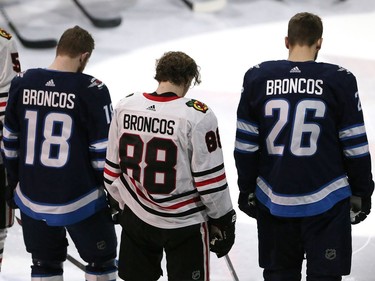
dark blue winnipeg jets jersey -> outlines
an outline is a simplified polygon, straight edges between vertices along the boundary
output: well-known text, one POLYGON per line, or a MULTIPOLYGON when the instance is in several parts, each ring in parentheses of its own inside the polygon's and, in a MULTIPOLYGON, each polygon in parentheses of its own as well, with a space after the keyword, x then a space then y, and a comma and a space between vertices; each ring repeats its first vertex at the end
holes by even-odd
POLYGON ((22 211, 33 218, 46 220, 49 225, 65 225, 77 222, 93 214, 106 206, 106 198, 103 186, 103 173, 109 126, 111 115, 111 100, 107 87, 100 81, 91 76, 80 73, 62 72, 43 69, 32 69, 18 75, 12 82, 9 94, 9 100, 6 110, 4 132, 4 151, 10 181, 14 183, 19 182, 15 194, 15 201, 22 211))
POLYGON ((237 125, 235 149, 234 153, 237 167, 240 192, 245 195, 255 191, 257 199, 268 208, 274 216, 293 217, 311 216, 326 211, 339 201, 353 194, 359 196, 369 196, 373 190, 369 149, 361 106, 355 77, 347 70, 336 65, 313 62, 294 62, 282 60, 265 62, 248 70, 244 76, 243 90, 237 112, 237 125))

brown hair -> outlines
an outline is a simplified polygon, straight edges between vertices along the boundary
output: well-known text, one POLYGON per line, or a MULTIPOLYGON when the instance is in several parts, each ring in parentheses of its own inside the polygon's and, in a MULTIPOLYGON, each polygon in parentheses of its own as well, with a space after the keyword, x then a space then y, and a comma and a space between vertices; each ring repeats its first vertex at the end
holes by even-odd
POLYGON ((182 52, 170 52, 166 52, 161 58, 156 61, 156 74, 154 78, 159 82, 168 81, 176 85, 181 86, 185 85, 191 81, 192 81, 194 86, 201 83, 199 68, 193 59, 186 54, 182 52))
POLYGON ((303 13, 298 13, 291 18, 288 25, 288 38, 290 45, 304 45, 311 46, 321 38, 323 33, 323 26, 321 18, 319 16, 306 12, 301 12, 303 13))
POLYGON ((66 55, 73 58, 79 55, 87 52, 91 55, 94 48, 95 44, 94 40, 90 33, 80 27, 76 25, 72 28, 67 29, 62 35, 58 43, 56 50, 56 55, 66 55))

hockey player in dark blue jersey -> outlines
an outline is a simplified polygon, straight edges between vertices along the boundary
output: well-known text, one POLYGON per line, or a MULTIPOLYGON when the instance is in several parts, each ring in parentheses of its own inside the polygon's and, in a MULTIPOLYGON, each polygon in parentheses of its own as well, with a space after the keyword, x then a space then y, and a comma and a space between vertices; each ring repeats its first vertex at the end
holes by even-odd
POLYGON ((237 129, 234 155, 238 174, 238 183, 240 191, 238 203, 240 209, 250 216, 257 219, 259 243, 259 264, 263 269, 264 281, 292 281, 301 280, 302 261, 305 255, 307 260, 307 281, 333 281, 342 280, 342 275, 349 275, 351 268, 351 223, 358 223, 366 218, 371 208, 371 197, 374 187, 371 171, 371 161, 361 105, 355 76, 347 70, 338 65, 315 62, 322 43, 323 24, 319 17, 310 13, 298 13, 290 19, 288 26, 288 35, 285 39, 286 47, 290 50, 288 60, 268 61, 255 66, 246 72, 243 83, 243 90, 237 111, 237 129), (356 207, 350 202, 361 201, 356 207))
POLYGON ((107 202, 106 193, 103 186, 103 173, 108 133, 112 110, 111 99, 107 88, 102 82, 91 76, 82 73, 94 48, 94 38, 85 30, 76 26, 66 30, 60 38, 53 63, 47 68, 30 69, 18 75, 11 83, 5 117, 4 132, 4 147, 5 163, 8 171, 9 193, 15 195, 8 198, 9 205, 18 206, 21 212, 22 225, 26 250, 32 254, 32 280, 54 281, 63 280, 63 264, 67 254, 67 244, 66 231, 70 235, 82 259, 87 262, 85 280, 116 280, 117 270, 115 263, 117 239, 107 202))

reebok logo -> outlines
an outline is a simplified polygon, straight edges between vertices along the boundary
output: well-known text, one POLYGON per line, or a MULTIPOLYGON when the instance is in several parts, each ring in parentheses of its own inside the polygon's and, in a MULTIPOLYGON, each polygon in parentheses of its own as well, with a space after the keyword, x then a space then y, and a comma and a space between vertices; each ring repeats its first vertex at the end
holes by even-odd
POLYGON ((147 110, 156 111, 155 105, 152 105, 146 108, 147 110))
POLYGON ((296 66, 294 67, 290 70, 290 73, 301 73, 300 69, 296 66))
POLYGON ((50 80, 47 82, 46 82, 45 86, 51 87, 55 87, 55 84, 52 78, 51 80, 50 80))

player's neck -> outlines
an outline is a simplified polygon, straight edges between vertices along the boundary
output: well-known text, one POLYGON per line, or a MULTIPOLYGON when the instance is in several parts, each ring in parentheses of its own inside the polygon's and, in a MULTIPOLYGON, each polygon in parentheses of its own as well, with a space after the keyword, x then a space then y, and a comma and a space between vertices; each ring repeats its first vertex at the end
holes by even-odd
POLYGON ((156 89, 156 93, 159 94, 165 93, 168 92, 172 92, 176 94, 177 96, 182 97, 186 94, 186 91, 184 87, 182 86, 178 86, 167 81, 162 81, 161 83, 160 81, 158 88, 156 89))
POLYGON ((77 72, 77 71, 79 68, 79 61, 76 61, 78 60, 67 57, 63 57, 57 56, 59 57, 56 57, 52 64, 48 67, 48 69, 60 71, 69 72, 77 72))
POLYGON ((301 46, 296 46, 294 47, 289 49, 289 53, 288 60, 291 61, 296 62, 315 61, 316 59, 317 54, 317 50, 315 47, 301 46))
POLYGON ((298 46, 290 47, 289 50, 289 54, 288 59, 289 61, 298 62, 311 61, 315 61, 317 57, 320 47, 314 44, 313 46, 298 46))

